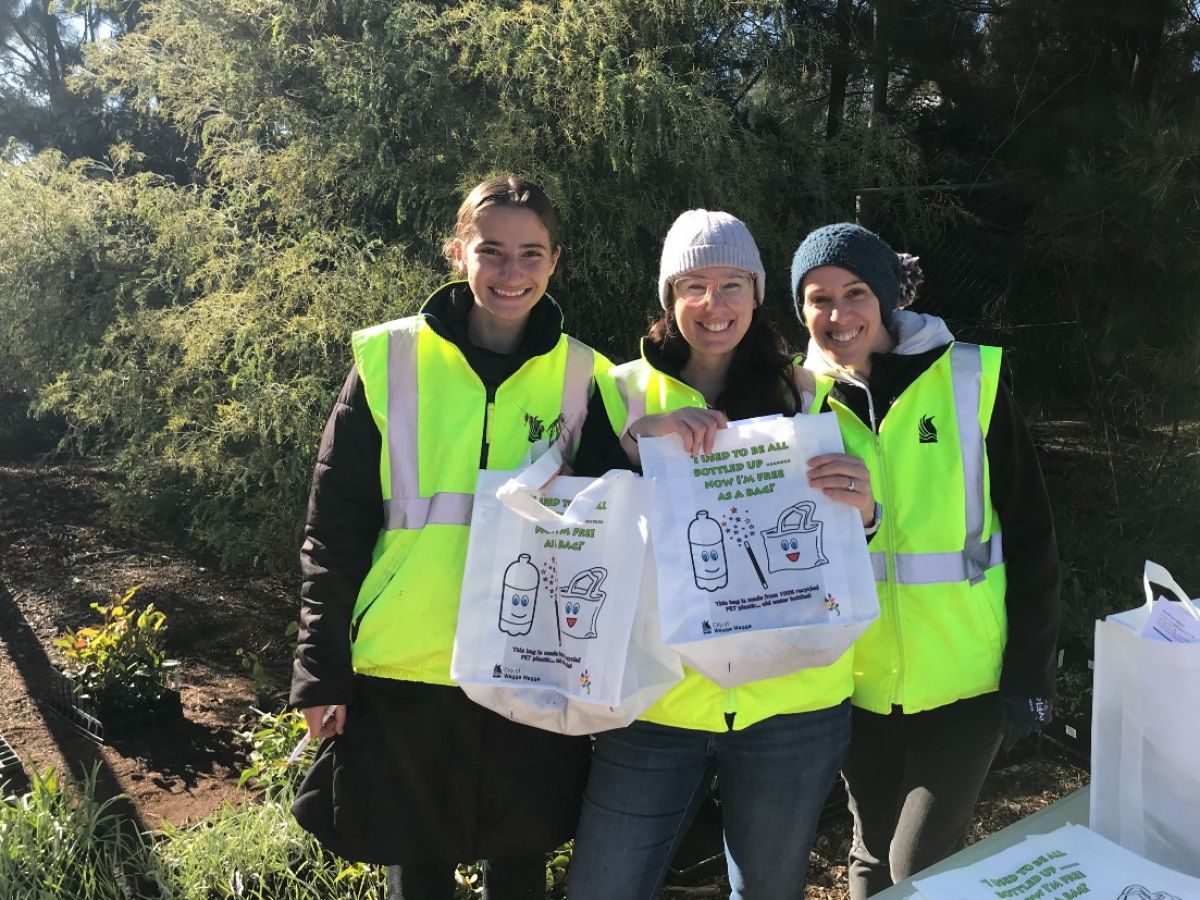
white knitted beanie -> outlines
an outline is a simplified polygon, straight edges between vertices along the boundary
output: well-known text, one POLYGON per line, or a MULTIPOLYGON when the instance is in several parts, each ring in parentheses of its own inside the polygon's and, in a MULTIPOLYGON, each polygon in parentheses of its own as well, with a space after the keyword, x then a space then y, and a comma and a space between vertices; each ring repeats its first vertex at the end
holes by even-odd
POLYGON ((671 301, 669 280, 683 273, 701 268, 715 266, 737 268, 753 273, 756 278, 756 299, 759 304, 763 302, 765 286, 765 272, 757 246, 746 225, 740 220, 725 212, 694 209, 683 213, 675 220, 665 239, 660 265, 659 282, 660 302, 664 310, 668 308, 671 301))

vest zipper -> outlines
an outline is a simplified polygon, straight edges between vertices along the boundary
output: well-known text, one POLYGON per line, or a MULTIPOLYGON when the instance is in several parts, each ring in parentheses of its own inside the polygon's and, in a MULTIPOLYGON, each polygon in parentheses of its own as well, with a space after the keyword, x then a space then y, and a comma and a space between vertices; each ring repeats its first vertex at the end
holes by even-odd
POLYGON ((490 447, 490 433, 492 414, 494 412, 496 389, 495 385, 487 384, 486 389, 486 401, 485 406, 479 469, 486 469, 487 465, 490 447))
POLYGON ((868 406, 869 426, 872 436, 881 483, 879 489, 883 496, 884 519, 881 525, 886 534, 885 564, 887 581, 887 593, 893 605, 892 634, 898 662, 896 680, 892 695, 893 706, 901 696, 905 669, 898 590, 895 567, 894 538, 893 524, 895 517, 888 512, 894 509, 891 501, 886 461, 883 451, 879 424, 876 419, 872 395, 868 384, 858 380, 848 373, 848 379, 865 392, 868 406))
POLYGON ((898 586, 896 577, 894 522, 894 515, 889 515, 887 511, 896 509, 891 501, 886 462, 879 433, 875 432, 874 439, 876 454, 882 487, 884 515, 883 527, 886 533, 886 547, 885 554, 887 577, 887 591, 893 605, 893 634, 898 662, 898 667, 893 697, 894 702, 901 699, 905 668, 898 586))

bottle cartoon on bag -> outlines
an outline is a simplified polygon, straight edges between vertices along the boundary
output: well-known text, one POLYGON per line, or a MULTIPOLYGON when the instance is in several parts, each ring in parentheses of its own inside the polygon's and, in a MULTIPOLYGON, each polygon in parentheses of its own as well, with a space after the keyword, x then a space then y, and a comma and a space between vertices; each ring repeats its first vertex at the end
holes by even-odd
POLYGON ((708 591, 715 591, 727 587, 728 577, 724 540, 720 525, 710 517, 706 510, 700 510, 689 525, 688 536, 695 582, 698 588, 708 591))
POLYGON ((563 613, 564 627, 561 631, 568 636, 579 639, 597 638, 597 619, 607 595, 601 587, 608 574, 606 569, 597 566, 577 573, 560 592, 560 597, 564 602, 563 613))
POLYGON ((509 564, 505 570, 502 587, 499 620, 499 631, 516 636, 529 634, 532 626, 536 605, 539 582, 539 571, 531 562, 530 554, 520 554, 518 559, 509 564))
POLYGON ((815 504, 811 501, 801 501, 786 508, 780 513, 776 527, 762 532, 769 572, 774 572, 791 569, 811 569, 829 563, 822 550, 823 523, 813 518, 815 504))

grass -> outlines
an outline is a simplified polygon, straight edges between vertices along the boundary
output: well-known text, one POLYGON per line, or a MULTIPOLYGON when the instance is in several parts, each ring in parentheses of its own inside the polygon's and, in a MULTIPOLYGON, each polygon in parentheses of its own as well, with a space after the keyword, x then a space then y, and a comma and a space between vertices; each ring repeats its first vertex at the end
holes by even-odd
POLYGON ((228 805, 215 815, 186 828, 165 827, 151 853, 150 880, 156 884, 165 900, 212 900, 230 898, 253 900, 314 900, 318 898, 344 898, 350 900, 383 896, 384 878, 381 868, 346 863, 324 852, 314 839, 298 826, 290 812, 290 793, 281 789, 262 802, 247 802, 235 807, 228 805))
POLYGON ((62 787, 55 772, 46 770, 32 775, 30 791, 19 797, 6 797, 0 804, 0 895, 9 900, 126 900, 137 897, 134 875, 144 862, 145 843, 133 829, 123 824, 112 808, 114 800, 98 801, 95 796, 96 770, 85 777, 78 800, 62 787))
MULTIPOLYGON (((49 770, 34 775, 29 793, 0 802, 0 896, 6 900, 226 900, 364 900, 385 897, 386 875, 381 867, 344 862, 326 851, 292 818, 290 808, 299 775, 313 756, 312 747, 297 767, 283 763, 303 728, 300 713, 260 714, 257 725, 241 735, 249 747, 251 766, 244 780, 256 788, 240 805, 228 804, 212 816, 182 828, 167 824, 158 834, 141 833, 122 823, 113 810, 114 799, 97 801, 95 770, 73 791, 60 784, 58 776, 49 770)), ((571 848, 564 847, 547 856, 546 878, 551 897, 562 897, 571 848)), ((474 900, 482 895, 482 869, 477 863, 458 867, 456 900, 474 900)))

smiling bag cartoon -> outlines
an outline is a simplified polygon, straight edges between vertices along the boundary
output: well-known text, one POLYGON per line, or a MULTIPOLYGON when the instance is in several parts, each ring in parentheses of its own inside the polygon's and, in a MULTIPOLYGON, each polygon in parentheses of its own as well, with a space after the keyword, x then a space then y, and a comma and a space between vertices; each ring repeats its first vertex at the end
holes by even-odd
POLYGON ((606 569, 599 567, 593 567, 576 574, 560 592, 560 596, 563 601, 563 634, 576 639, 589 639, 597 637, 597 619, 607 595, 600 589, 608 574, 606 569))
POLYGON ((763 531, 762 536, 766 552, 769 572, 774 572, 792 569, 803 570, 829 564, 822 547, 823 523, 813 518, 815 504, 811 501, 801 501, 784 509, 779 516, 776 528, 763 531))
POLYGON ((499 631, 516 636, 529 634, 532 626, 536 605, 539 582, 539 571, 531 562, 530 554, 520 554, 517 560, 509 564, 505 570, 502 588, 499 618, 499 631))

